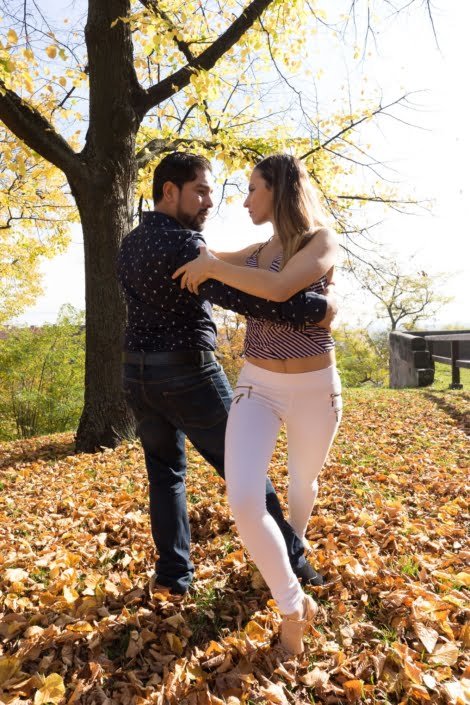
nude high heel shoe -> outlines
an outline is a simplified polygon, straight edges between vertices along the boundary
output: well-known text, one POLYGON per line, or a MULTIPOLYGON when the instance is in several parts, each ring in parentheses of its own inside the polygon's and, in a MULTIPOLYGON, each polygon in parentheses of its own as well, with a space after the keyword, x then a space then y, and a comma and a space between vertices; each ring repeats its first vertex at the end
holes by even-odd
POLYGON ((297 612, 289 614, 283 615, 280 632, 280 643, 286 650, 295 655, 300 655, 304 650, 304 645, 303 638, 307 629, 313 622, 318 611, 318 605, 310 596, 305 594, 303 598, 302 609, 301 615, 297 612))

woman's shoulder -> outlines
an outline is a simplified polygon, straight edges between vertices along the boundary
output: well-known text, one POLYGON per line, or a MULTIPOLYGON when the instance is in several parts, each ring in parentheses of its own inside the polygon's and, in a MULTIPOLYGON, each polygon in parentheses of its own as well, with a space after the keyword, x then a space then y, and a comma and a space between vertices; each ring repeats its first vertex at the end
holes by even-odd
POLYGON ((338 236, 335 230, 331 226, 323 225, 311 230, 313 231, 306 236, 306 241, 304 247, 308 247, 317 249, 320 241, 326 247, 336 248, 338 246, 339 242, 338 236))
POLYGON ((246 255, 247 259, 251 257, 257 257, 264 248, 268 243, 270 241, 263 241, 247 248, 246 249, 246 255))
POLYGON ((334 228, 328 225, 320 225, 312 229, 311 236, 313 238, 317 237, 332 238, 337 239, 337 234, 334 228))

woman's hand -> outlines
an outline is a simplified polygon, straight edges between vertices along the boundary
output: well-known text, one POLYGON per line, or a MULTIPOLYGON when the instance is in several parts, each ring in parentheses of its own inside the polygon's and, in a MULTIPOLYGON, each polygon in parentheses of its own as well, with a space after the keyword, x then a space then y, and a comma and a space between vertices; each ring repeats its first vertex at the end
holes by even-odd
POLYGON ((198 286, 210 277, 210 268, 217 259, 207 248, 204 244, 199 247, 199 256, 195 259, 178 268, 172 275, 172 279, 175 279, 181 275, 181 280, 180 284, 182 289, 187 288, 191 293, 198 294, 198 286))

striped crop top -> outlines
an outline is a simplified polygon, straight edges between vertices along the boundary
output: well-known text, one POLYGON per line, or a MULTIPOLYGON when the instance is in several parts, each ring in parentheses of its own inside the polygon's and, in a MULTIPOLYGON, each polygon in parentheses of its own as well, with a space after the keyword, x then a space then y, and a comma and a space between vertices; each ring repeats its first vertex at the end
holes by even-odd
MULTIPOLYGON (((327 352, 335 348, 335 342, 330 333, 326 330, 313 323, 305 323, 300 330, 291 324, 274 322, 248 317, 244 346, 244 356, 265 359, 286 359, 307 357, 327 352)), ((327 286, 327 279, 325 275, 305 290, 323 294, 327 286)), ((246 259, 246 266, 258 267, 258 256, 265 243, 246 259)), ((280 270, 282 255, 278 255, 270 265, 269 270, 277 272, 280 270)))

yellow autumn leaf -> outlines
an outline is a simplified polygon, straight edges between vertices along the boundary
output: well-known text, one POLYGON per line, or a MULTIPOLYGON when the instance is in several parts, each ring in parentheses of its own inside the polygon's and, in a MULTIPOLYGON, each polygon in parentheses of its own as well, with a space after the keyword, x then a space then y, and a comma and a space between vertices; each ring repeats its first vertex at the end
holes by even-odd
POLYGON ((49 45, 45 50, 47 55, 50 59, 54 59, 56 57, 57 53, 57 47, 53 45, 49 45))
POLYGON ((459 649, 456 644, 449 642, 447 643, 438 645, 435 649, 432 655, 429 659, 429 662, 435 664, 440 665, 442 664, 451 666, 455 664, 458 659, 460 654, 459 649))
POLYGON ((14 29, 10 29, 7 34, 7 39, 8 43, 13 44, 17 44, 18 40, 18 37, 16 32, 14 29))
POLYGON ((178 614, 172 615, 169 617, 163 620, 165 623, 176 629, 180 626, 185 623, 184 617, 179 613, 178 614))
POLYGON ((466 572, 462 571, 464 572, 460 572, 454 576, 454 580, 461 586, 470 587, 470 572, 466 572))
POLYGON ((470 623, 466 623, 462 628, 460 634, 460 642, 461 640, 463 645, 466 649, 470 649, 470 623))
POLYGON ((232 552, 225 556, 226 557, 222 560, 226 564, 241 565, 245 562, 244 549, 239 549, 239 550, 232 552))
POLYGON ((200 679, 204 679, 205 673, 201 667, 197 664, 189 664, 186 669, 186 673, 189 679, 193 681, 200 679))
POLYGON ((34 92, 34 84, 30 77, 29 76, 25 76, 23 80, 24 80, 24 84, 26 88, 30 93, 34 92))
POLYGON ((217 653, 223 653, 225 650, 219 643, 214 641, 215 640, 211 640, 208 647, 207 648, 204 655, 209 658, 213 653, 219 654, 217 653))
POLYGON ((166 633, 166 637, 170 647, 171 651, 179 656, 183 653, 183 646, 181 641, 178 636, 172 633, 166 633))
POLYGON ((246 624, 245 633, 250 640, 256 643, 261 643, 269 641, 269 632, 256 622, 257 621, 252 620, 246 624))
POLYGON ((28 576, 28 572, 23 569, 19 568, 12 569, 6 569, 4 572, 4 576, 5 580, 11 583, 18 583, 29 577, 28 576))
POLYGON ((19 670, 21 665, 21 661, 15 657, 0 657, 0 687, 7 683, 19 670))
POLYGON ((288 705, 289 701, 286 696, 282 684, 269 682, 267 686, 262 686, 260 689, 260 695, 265 698, 267 702, 272 703, 276 705, 288 705))
POLYGON ((300 676, 299 680, 306 685, 313 688, 320 687, 324 687, 329 680, 329 676, 327 672, 317 667, 316 667, 304 674, 305 675, 300 676))
POLYGON ((424 686, 420 685, 412 685, 409 690, 409 694, 413 701, 424 702, 430 702, 431 698, 427 690, 424 686))
POLYGON ((167 602, 170 594, 169 590, 166 592, 158 591, 152 593, 152 599, 156 600, 160 602, 167 602))
POLYGON ((18 632, 22 630, 24 626, 24 621, 19 618, 15 620, 14 615, 12 615, 13 619, 8 621, 4 619, 2 623, 0 623, 0 636, 6 637, 10 637, 14 635, 18 632))
POLYGON ((63 594, 65 599, 68 604, 71 604, 76 601, 79 597, 79 593, 74 589, 70 587, 66 586, 64 586, 63 590, 63 594))
POLYGON ((66 628, 69 631, 81 633, 88 633, 93 631, 93 628, 91 624, 85 621, 80 621, 75 623, 67 625, 66 628))
POLYGON ((34 699, 34 705, 44 705, 47 703, 51 703, 55 704, 61 701, 65 693, 65 686, 62 678, 59 674, 53 673, 46 677, 43 685, 36 693, 34 699))
POLYGON ((415 632, 417 636, 426 649, 430 654, 432 653, 438 640, 439 636, 438 632, 431 627, 427 627, 420 622, 416 622, 413 626, 415 632))
POLYGON ((352 679, 343 683, 343 687, 346 693, 349 702, 358 701, 362 699, 364 691, 364 682, 359 679, 352 679))

